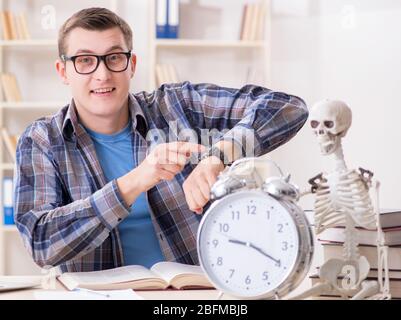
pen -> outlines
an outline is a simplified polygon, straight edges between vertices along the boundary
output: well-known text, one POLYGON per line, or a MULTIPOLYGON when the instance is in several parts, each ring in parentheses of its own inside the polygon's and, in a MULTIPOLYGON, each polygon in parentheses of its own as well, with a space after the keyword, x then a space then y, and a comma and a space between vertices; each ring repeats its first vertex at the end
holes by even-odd
POLYGON ((78 292, 83 292, 91 294, 98 295, 100 296, 109 298, 110 296, 109 294, 101 293, 93 290, 82 288, 76 288, 72 290, 78 292))

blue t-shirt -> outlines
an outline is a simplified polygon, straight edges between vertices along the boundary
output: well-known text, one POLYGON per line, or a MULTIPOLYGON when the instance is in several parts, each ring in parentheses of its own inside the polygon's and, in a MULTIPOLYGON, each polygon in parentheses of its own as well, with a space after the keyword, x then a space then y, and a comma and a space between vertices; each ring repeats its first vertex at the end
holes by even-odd
MULTIPOLYGON (((125 265, 139 264, 150 268, 154 263, 165 260, 160 248, 151 219, 146 193, 141 193, 132 206, 129 214, 118 226, 123 249, 124 261, 125 265)), ((137 166, 134 162, 131 140, 131 123, 122 130, 114 134, 102 134, 86 129, 93 141, 96 152, 107 182, 120 177, 124 175, 137 166)))

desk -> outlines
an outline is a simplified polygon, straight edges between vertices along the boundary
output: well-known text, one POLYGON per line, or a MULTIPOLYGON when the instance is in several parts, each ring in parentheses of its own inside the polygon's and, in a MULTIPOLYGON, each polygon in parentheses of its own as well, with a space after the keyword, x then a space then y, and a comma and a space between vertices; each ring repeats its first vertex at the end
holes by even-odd
MULTIPOLYGON (((218 298, 218 290, 153 290, 151 291, 136 291, 137 294, 148 300, 213 300, 218 298)), ((39 287, 38 288, 26 289, 7 292, 0 292, 0 300, 34 300, 35 298, 34 293, 43 289, 39 287)), ((41 283, 43 276, 0 276, 0 281, 7 281, 36 282, 41 283)), ((64 291, 68 290, 60 283, 56 279, 54 288, 45 289, 48 290, 60 290, 64 291)))

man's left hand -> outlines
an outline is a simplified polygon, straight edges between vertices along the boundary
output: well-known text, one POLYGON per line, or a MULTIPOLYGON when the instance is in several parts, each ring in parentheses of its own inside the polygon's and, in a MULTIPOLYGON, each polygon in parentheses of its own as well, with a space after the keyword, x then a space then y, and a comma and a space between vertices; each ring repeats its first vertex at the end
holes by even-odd
POLYGON ((186 199, 188 205, 190 210, 196 212, 194 213, 200 214, 203 212, 203 208, 210 198, 210 191, 212 186, 216 181, 219 173, 224 170, 224 165, 220 159, 214 156, 211 156, 200 161, 196 167, 184 182, 183 184, 183 188, 186 199))

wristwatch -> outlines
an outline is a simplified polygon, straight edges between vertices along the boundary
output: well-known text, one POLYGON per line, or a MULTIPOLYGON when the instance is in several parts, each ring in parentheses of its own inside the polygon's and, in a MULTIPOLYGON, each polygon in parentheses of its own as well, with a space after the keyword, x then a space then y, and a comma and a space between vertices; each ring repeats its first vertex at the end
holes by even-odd
POLYGON ((214 156, 220 159, 224 166, 230 165, 232 163, 228 161, 228 159, 225 154, 222 150, 215 146, 213 146, 210 148, 205 152, 201 155, 200 160, 201 161, 209 157, 214 156))

